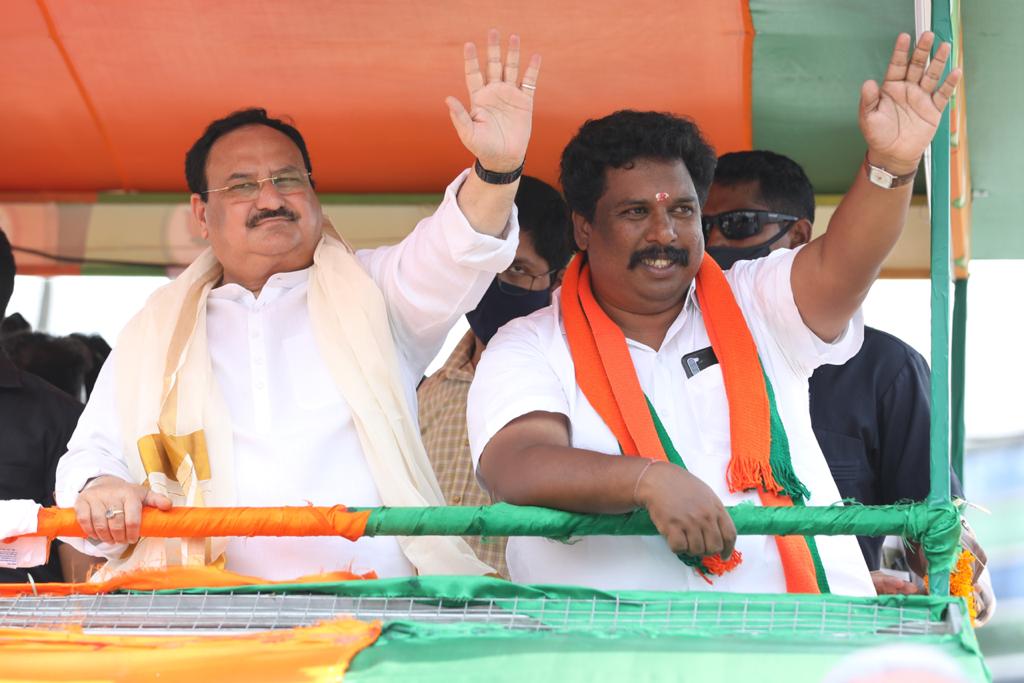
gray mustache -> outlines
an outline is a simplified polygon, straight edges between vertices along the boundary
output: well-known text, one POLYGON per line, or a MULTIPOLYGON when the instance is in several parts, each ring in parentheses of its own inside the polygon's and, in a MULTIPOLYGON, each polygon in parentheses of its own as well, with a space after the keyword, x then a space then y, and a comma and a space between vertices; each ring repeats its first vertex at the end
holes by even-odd
POLYGON ((283 206, 273 210, 265 209, 261 210, 254 214, 246 221, 246 226, 251 229, 261 222, 273 218, 281 217, 291 221, 295 221, 299 218, 294 212, 286 207, 283 206))

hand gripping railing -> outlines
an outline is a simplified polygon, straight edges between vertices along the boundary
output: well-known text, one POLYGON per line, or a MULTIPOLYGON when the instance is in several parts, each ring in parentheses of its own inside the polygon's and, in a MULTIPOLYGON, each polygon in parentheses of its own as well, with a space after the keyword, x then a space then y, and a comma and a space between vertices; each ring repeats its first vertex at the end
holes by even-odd
MULTIPOLYGON (((645 509, 619 515, 581 514, 536 507, 523 507, 503 503, 479 507, 431 507, 347 509, 343 507, 223 508, 174 508, 166 513, 149 507, 143 510, 140 535, 152 537, 265 536, 342 536, 353 539, 362 536, 537 536, 562 539, 592 535, 654 535, 659 534, 645 509)), ((959 510, 950 502, 938 506, 934 502, 887 506, 773 507, 742 505, 727 508, 740 535, 894 535, 919 542, 928 561, 930 576, 949 576, 957 554, 961 528, 959 510)), ((36 535, 76 537, 84 536, 72 509, 41 509, 36 535)))

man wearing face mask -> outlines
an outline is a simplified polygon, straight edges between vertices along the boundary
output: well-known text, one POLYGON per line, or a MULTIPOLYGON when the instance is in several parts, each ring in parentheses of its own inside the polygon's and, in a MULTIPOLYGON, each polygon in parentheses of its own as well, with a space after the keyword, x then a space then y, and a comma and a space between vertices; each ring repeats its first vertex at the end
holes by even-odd
MULTIPOLYGON (((809 379, 811 423, 841 496, 872 505, 892 504, 905 500, 923 500, 929 491, 929 395, 930 373, 926 360, 906 343, 888 333, 865 326, 863 346, 845 365, 821 365, 809 379)), ((814 188, 802 168, 793 159, 768 151, 744 151, 720 156, 702 217, 708 253, 724 270, 738 262, 762 258, 779 249, 796 249, 810 241, 815 209, 814 188)), ((915 585, 880 571, 883 537, 859 537, 859 542, 878 593, 917 593, 915 585)), ((962 495, 959 481, 952 475, 953 495, 962 495)))
MULTIPOLYGON (((560 275, 571 255, 568 211, 560 194, 550 185, 530 176, 522 176, 515 199, 520 225, 520 240, 513 263, 508 269, 497 275, 475 309, 466 314, 470 328, 441 368, 423 382, 417 390, 420 428, 426 450, 448 505, 487 505, 492 501, 477 482, 469 449, 466 419, 467 397, 476 367, 487 344, 500 327, 512 320, 550 305, 552 290, 559 284, 560 275)), ((497 569, 504 578, 508 576, 505 560, 505 538, 486 539, 467 537, 467 541, 482 561, 497 569)))

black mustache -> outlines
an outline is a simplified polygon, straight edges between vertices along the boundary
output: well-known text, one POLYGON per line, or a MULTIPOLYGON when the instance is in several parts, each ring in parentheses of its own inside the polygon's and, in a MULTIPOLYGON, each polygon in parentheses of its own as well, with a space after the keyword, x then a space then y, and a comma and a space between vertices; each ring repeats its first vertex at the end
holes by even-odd
POLYGON ((686 267, 689 261, 689 253, 688 249, 681 249, 673 247, 650 247, 641 251, 633 252, 627 269, 633 269, 639 265, 645 260, 659 260, 664 259, 680 265, 686 267))
POLYGON ((287 207, 282 206, 277 209, 272 210, 268 209, 263 209, 254 214, 247 220, 246 225, 248 228, 252 228, 262 221, 272 218, 282 217, 295 222, 298 218, 297 214, 287 207))

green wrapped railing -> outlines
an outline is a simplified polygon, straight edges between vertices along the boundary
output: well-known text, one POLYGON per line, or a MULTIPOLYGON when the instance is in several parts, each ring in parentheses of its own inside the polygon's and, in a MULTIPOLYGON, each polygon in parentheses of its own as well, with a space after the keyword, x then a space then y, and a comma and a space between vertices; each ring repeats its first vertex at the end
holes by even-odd
MULTIPOLYGON (((740 535, 828 535, 899 536, 919 543, 929 563, 930 573, 942 573, 947 580, 958 553, 960 534, 960 515, 955 505, 948 501, 944 504, 922 503, 887 506, 847 506, 769 508, 752 505, 740 505, 727 508, 740 535)), ((644 509, 621 515, 594 515, 500 503, 488 506, 474 507, 371 508, 364 536, 537 536, 561 539, 592 535, 657 535, 658 531, 644 509)))

